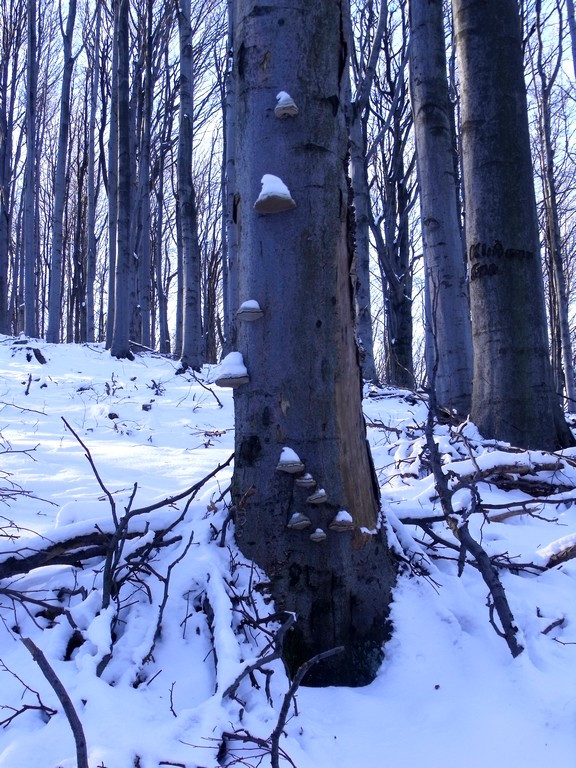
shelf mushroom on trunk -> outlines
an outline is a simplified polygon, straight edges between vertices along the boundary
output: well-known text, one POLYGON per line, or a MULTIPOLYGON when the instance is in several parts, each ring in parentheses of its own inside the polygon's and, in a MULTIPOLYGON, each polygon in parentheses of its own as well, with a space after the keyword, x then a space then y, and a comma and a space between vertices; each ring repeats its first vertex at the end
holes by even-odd
POLYGON ((215 376, 213 380, 215 384, 221 387, 229 387, 234 388, 242 385, 248 383, 250 379, 247 369, 244 364, 243 358, 240 352, 234 351, 225 356, 215 370, 215 376))
POLYGON ((262 188, 260 193, 254 205, 254 209, 257 213, 264 214, 273 214, 291 210, 296 207, 296 203, 292 198, 288 188, 280 178, 271 174, 264 174, 261 180, 262 188))

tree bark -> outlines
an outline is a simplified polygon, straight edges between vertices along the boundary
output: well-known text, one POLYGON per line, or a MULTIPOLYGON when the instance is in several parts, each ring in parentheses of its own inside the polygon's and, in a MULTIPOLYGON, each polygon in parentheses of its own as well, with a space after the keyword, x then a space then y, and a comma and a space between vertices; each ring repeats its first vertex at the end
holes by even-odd
POLYGON ((133 280, 133 255, 131 245, 132 190, 131 133, 129 75, 129 0, 116 0, 117 25, 114 30, 117 35, 118 55, 117 94, 118 146, 117 236, 117 246, 115 276, 114 315, 114 325, 111 349, 111 355, 120 358, 129 358, 132 354, 130 348, 130 323, 134 303, 132 294, 133 280))
POLYGON ((66 30, 62 29, 63 51, 64 64, 62 76, 60 108, 60 118, 56 167, 54 181, 54 204, 52 222, 52 244, 48 307, 48 324, 46 338, 48 342, 55 343, 60 342, 60 330, 62 310, 62 271, 66 182, 66 171, 70 125, 70 92, 75 58, 72 54, 72 42, 76 13, 76 0, 69 0, 66 30))
MULTIPOLYGON (((22 70, 20 63, 21 46, 25 25, 25 7, 16 0, 3 5, 2 16, 5 33, 2 43, 0 58, 0 333, 9 334, 12 330, 11 318, 12 314, 9 299, 9 281, 12 246, 12 237, 15 170, 14 143, 17 96, 21 80, 14 74, 22 70)), ((14 296, 14 289, 18 273, 14 274, 12 289, 14 296)))
POLYGON ((203 354, 200 288, 200 251, 198 239, 197 211, 192 173, 194 110, 193 100, 194 84, 194 66, 190 0, 179 0, 177 13, 179 33, 180 61, 180 104, 177 172, 178 176, 178 189, 177 194, 180 226, 178 232, 181 241, 183 268, 182 337, 181 362, 185 366, 197 370, 201 369, 203 354))
POLYGON ((24 332, 30 336, 37 336, 36 299, 36 287, 35 280, 37 247, 36 236, 36 181, 37 137, 36 117, 37 99, 37 43, 36 0, 27 0, 27 26, 28 32, 27 51, 26 116, 26 151, 23 234, 24 252, 24 332))
POLYGON ((86 269, 86 296, 85 300, 86 332, 86 338, 88 342, 96 341, 97 336, 95 325, 95 287, 97 254, 96 253, 96 209, 97 193, 95 181, 96 173, 96 157, 95 138, 98 96, 98 89, 100 77, 100 44, 102 4, 97 0, 95 12, 95 24, 92 54, 92 75, 90 79, 90 89, 88 139, 88 173, 86 238, 87 242, 86 269))
POLYGON ((574 443, 552 384, 552 373, 548 355, 547 330, 523 68, 521 26, 516 0, 453 0, 454 16, 462 86, 462 133, 463 165, 466 207, 466 235, 469 269, 474 358, 474 378, 471 416, 484 436, 510 442, 524 448, 556 449, 574 443))
POLYGON ((366 439, 361 407, 361 379, 354 333, 348 200, 349 190, 346 177, 347 137, 344 109, 347 51, 342 32, 342 2, 296 0, 289 8, 275 0, 262 7, 253 0, 241 0, 234 9, 235 152, 240 301, 257 300, 265 314, 259 321, 238 323, 238 349, 242 354, 251 380, 235 391, 236 461, 233 482, 237 538, 242 551, 265 569, 278 610, 294 611, 299 619, 286 638, 284 659, 291 673, 315 654, 343 644, 345 655, 316 666, 307 679, 309 684, 365 684, 373 679, 381 658, 393 571, 380 522, 378 492, 366 439), (264 215, 254 209, 264 174, 276 175, 287 185, 296 207, 289 211, 264 215), (284 447, 292 449, 317 484, 315 489, 302 487, 300 479, 282 470, 281 455, 284 447), (298 105, 299 115, 281 120, 273 114, 279 91, 289 92, 298 105), (353 520, 353 530, 337 531, 328 527, 341 509, 353 520), (304 515, 312 525, 306 530, 291 529, 294 514, 304 515), (314 491, 322 503, 311 503, 314 491))
POLYGON ((434 382, 438 404, 465 416, 469 413, 472 387, 472 343, 464 247, 462 240, 457 202, 457 189, 447 79, 442 0, 410 0, 411 39, 410 56, 412 106, 415 130, 426 286, 426 360, 429 381, 434 382))
MULTIPOLYGON (((355 260, 353 276, 356 322, 356 331, 360 350, 362 375, 364 380, 378 382, 374 353, 370 283, 370 208, 371 204, 368 177, 366 127, 370 92, 377 69, 377 65, 388 20, 388 9, 387 0, 380 4, 373 31, 373 39, 362 65, 362 75, 355 83, 355 95, 351 98, 348 110, 348 118, 350 149, 350 170, 355 218, 355 260)), ((354 34, 348 18, 346 25, 349 49, 354 45, 354 34)))
POLYGON ((109 243, 108 276, 108 308, 106 320, 106 347, 111 349, 114 336, 116 293, 116 279, 118 220, 118 36, 117 32, 118 20, 117 3, 115 3, 113 17, 113 36, 112 45, 110 115, 109 128, 108 151, 108 239, 109 243))
POLYGON ((572 60, 574 75, 576 80, 576 23, 573 0, 566 0, 567 19, 569 31, 571 47, 572 60))
POLYGON ((557 330, 557 339, 559 351, 556 379, 560 382, 560 390, 564 390, 567 397, 567 410, 572 413, 576 412, 576 385, 569 320, 569 304, 563 258, 563 246, 561 233, 555 167, 555 149, 552 134, 552 90, 562 62, 562 50, 560 46, 554 67, 548 75, 543 59, 543 23, 541 17, 541 2, 536 3, 536 23, 538 46, 535 66, 541 91, 538 99, 539 129, 541 148, 542 182, 544 197, 545 238, 550 263, 551 289, 554 293, 554 320, 557 330))

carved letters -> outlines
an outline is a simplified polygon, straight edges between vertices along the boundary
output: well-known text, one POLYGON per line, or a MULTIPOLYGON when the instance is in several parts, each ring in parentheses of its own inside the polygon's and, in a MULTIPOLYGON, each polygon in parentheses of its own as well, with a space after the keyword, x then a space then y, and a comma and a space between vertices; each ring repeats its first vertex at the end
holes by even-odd
POLYGON ((471 280, 495 275, 499 273, 504 260, 524 260, 533 257, 533 252, 515 248, 504 248, 501 242, 496 240, 491 246, 484 243, 475 243, 471 245, 469 249, 470 277, 471 280))

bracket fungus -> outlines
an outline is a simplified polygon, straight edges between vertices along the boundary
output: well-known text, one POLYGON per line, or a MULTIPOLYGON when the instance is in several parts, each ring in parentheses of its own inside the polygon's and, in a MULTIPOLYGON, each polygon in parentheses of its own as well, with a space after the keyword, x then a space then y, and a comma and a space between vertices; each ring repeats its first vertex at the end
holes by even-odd
POLYGON ((264 214, 269 214, 278 213, 290 210, 296 207, 296 203, 292 198, 290 193, 287 187, 279 177, 269 174, 265 174, 261 180, 262 188, 259 196, 254 204, 254 208, 257 213, 264 214))
POLYGON ((215 370, 214 383, 221 387, 237 387, 243 384, 248 383, 250 379, 246 368, 244 364, 241 352, 232 352, 225 356, 215 370))
POLYGON ((277 104, 274 110, 274 113, 277 118, 283 119, 297 116, 299 111, 298 108, 290 94, 284 91, 280 91, 276 96, 277 104))
POLYGON ((326 533, 320 528, 316 528, 315 531, 310 534, 310 540, 314 542, 319 542, 324 541, 327 537, 326 533))
POLYGON ((345 510, 340 510, 329 525, 329 529, 334 531, 341 532, 351 530, 355 528, 352 516, 345 510))
POLYGON ((256 300, 247 300, 241 304, 236 313, 236 316, 238 320, 251 322, 262 318, 264 313, 259 304, 256 300))
POLYGON ((276 469, 290 474, 296 474, 302 472, 304 469, 304 465, 297 454, 292 449, 285 447, 281 450, 281 455, 278 463, 276 469))
POLYGON ((294 530, 302 530, 308 528, 311 524, 311 520, 304 514, 299 512, 295 512, 291 517, 287 524, 287 528, 294 530))
POLYGON ((312 504, 321 504, 327 501, 328 496, 326 492, 323 488, 319 488, 306 499, 307 503, 312 504))
POLYGON ((295 485, 302 488, 313 488, 316 486, 316 482, 311 474, 305 473, 295 479, 295 485))

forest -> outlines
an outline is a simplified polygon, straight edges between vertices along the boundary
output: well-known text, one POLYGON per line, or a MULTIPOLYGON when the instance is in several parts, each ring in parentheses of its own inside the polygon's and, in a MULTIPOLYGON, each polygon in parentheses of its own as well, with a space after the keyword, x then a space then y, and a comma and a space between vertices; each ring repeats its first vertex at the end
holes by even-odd
MULTIPOLYGON (((82 719, 101 746, 100 727, 84 708, 101 683, 154 690, 150 702, 167 696, 181 744, 189 714, 198 740, 213 732, 218 765, 296 764, 281 744, 288 735, 309 755, 290 726, 302 685, 322 690, 378 686, 383 676, 411 672, 397 645, 408 640, 419 589, 441 590, 430 621, 438 638, 443 615, 462 629, 450 635, 454 643, 500 642, 515 675, 535 658, 555 669, 574 643, 563 599, 551 602, 517 585, 572 575, 576 389, 573 348, 576 224, 574 120, 576 27, 573 0, 332 0, 307 1, 137 0, 8 0, 0 10, 0 352, 3 356, 4 453, 23 475, 3 474, 8 515, 0 517, 0 603, 6 634, 24 645, 13 662, 0 661, 12 687, 3 729, 17 728, 0 759, 8 767, 30 711, 49 724, 57 713, 19 671, 27 651, 54 691, 75 739, 77 768, 115 759, 99 747, 89 759, 82 719), (43 467, 63 461, 71 440, 81 450, 110 514, 95 512, 75 471, 73 502, 43 467), (190 645, 202 683, 178 710, 173 694, 179 678, 173 663, 190 645), (29 515, 43 488, 60 509, 29 515), (186 489, 178 490, 163 468, 169 461, 186 489), (168 693, 157 655, 176 678, 168 693), (469 596, 459 605, 457 580, 464 576, 469 596), (483 610, 491 640, 475 624, 483 610), (73 684, 73 666, 91 674, 73 684), (15 705, 17 691, 38 704, 15 705), (44 456, 35 476, 25 467, 44 456), (207 467, 200 446, 216 459, 207 467)), ((148 745, 140 754, 128 733, 124 747, 136 766, 203 764, 197 753, 172 760, 148 745)))
MULTIPOLYGON (((194 365, 216 361, 230 339, 234 308, 229 307, 235 259, 226 241, 227 222, 233 217, 234 193, 225 183, 233 160, 224 125, 233 122, 231 98, 232 50, 225 2, 132 2, 126 10, 124 78, 118 81, 118 8, 103 2, 46 3, 12 0, 1 11, 2 46, 0 96, 0 331, 11 334, 25 333, 57 342, 113 341, 114 313, 125 307, 129 315, 128 337, 133 344, 169 353, 194 365), (130 222, 127 278, 117 281, 118 217, 125 205, 130 222), (120 94, 125 101, 123 109, 128 179, 118 178, 120 94)), ((362 341, 364 378, 402 386, 419 386, 425 381, 423 232, 417 166, 418 135, 424 134, 412 102, 425 97, 411 86, 410 68, 426 65, 409 59, 410 22, 408 2, 352 2, 347 44, 350 52, 349 129, 351 177, 354 185, 356 265, 355 278, 358 336, 362 341)), ((570 310, 574 232, 573 152, 573 2, 521 2, 523 49, 552 363, 557 390, 573 400, 570 310)), ((444 37, 436 43, 445 49, 447 104, 443 119, 449 122, 457 223, 462 229, 461 87, 449 4, 444 3, 444 37)), ((439 173, 423 163, 438 150, 421 148, 420 175, 439 173)), ((420 31, 429 42, 439 32, 427 26, 420 31)))

